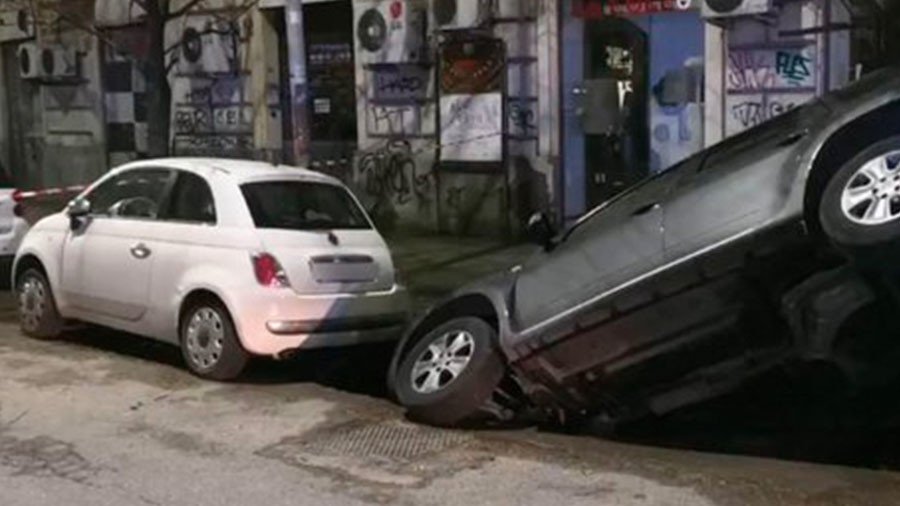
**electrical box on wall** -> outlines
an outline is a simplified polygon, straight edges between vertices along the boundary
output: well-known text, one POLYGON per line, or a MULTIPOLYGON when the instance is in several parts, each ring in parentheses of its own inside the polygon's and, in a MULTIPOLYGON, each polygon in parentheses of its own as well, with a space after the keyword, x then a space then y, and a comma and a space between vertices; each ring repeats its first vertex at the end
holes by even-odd
POLYGON ((433 28, 437 30, 456 30, 477 28, 487 22, 493 16, 492 8, 493 2, 489 0, 431 0, 431 9, 433 28))
POLYGON ((23 9, 12 10, 0 12, 0 42, 6 42, 24 40, 33 38, 35 34, 34 23, 29 9, 21 8, 23 9))
POLYGON ((359 48, 357 55, 363 64, 406 63, 426 60, 427 3, 423 1, 407 0, 373 0, 359 3, 354 9, 356 15, 355 24, 355 34, 359 48))
POLYGON ((54 46, 42 47, 35 43, 24 43, 18 49, 18 60, 20 75, 23 79, 52 81, 53 80, 65 80, 79 77, 79 54, 73 49, 61 46, 54 46))
POLYGON ((703 0, 702 9, 702 15, 706 18, 718 18, 766 14, 772 10, 772 0, 703 0))

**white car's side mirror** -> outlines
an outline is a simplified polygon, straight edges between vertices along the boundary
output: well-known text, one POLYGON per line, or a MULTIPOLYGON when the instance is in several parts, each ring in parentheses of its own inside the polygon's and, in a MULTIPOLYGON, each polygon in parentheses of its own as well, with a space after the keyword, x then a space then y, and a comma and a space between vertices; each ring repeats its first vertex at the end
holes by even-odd
POLYGON ((90 201, 85 198, 76 198, 67 205, 66 212, 70 220, 70 229, 74 231, 80 229, 84 220, 89 214, 91 210, 91 206, 90 201))
POLYGON ((66 211, 69 216, 73 218, 78 218, 83 217, 89 214, 91 210, 91 203, 85 198, 80 197, 71 201, 67 206, 66 211))

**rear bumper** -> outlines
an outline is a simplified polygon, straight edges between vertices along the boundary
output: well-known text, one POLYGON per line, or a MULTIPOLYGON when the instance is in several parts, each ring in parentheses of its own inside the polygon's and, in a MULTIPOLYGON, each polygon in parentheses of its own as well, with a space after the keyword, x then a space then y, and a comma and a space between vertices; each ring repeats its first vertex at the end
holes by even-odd
POLYGON ((408 317, 409 300, 406 290, 396 284, 391 290, 358 294, 344 294, 300 296, 288 290, 254 289, 238 295, 229 303, 242 344, 247 351, 255 355, 278 356, 297 350, 350 345, 398 340, 408 317))

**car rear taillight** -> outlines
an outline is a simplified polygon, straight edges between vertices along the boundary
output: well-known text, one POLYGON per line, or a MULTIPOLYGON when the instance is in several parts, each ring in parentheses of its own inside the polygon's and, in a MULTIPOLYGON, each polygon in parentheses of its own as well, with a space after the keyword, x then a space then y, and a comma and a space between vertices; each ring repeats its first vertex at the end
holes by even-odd
POLYGON ((257 281, 262 285, 267 287, 282 288, 289 287, 290 283, 282 267, 275 257, 267 253, 261 253, 252 256, 252 260, 257 281))

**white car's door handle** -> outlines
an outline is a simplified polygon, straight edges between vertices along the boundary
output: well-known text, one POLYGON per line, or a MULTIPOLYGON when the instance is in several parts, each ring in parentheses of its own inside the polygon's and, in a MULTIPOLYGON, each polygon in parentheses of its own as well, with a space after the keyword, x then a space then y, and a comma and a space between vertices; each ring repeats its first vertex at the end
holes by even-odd
POLYGON ((144 259, 150 256, 151 250, 147 246, 142 243, 138 243, 130 249, 131 253, 135 258, 140 259, 144 259))

